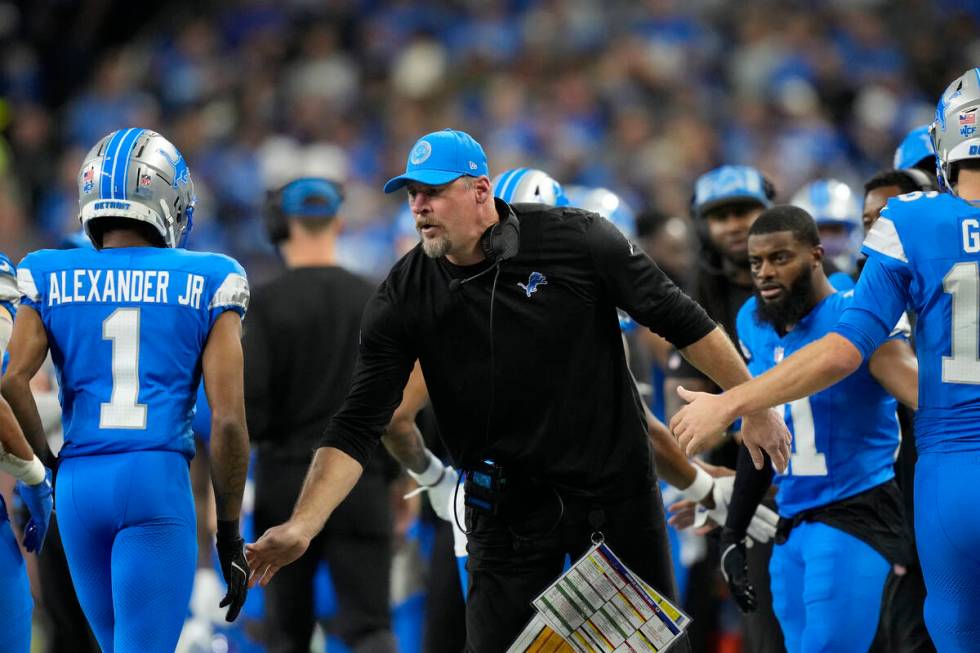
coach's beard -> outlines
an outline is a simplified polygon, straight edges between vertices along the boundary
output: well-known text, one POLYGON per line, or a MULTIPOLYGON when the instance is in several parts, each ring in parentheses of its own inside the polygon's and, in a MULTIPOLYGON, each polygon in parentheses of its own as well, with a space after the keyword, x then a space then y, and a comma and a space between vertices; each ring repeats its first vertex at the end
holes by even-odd
POLYGON ((422 238, 422 245, 424 253, 431 258, 440 258, 446 256, 453 245, 447 236, 443 235, 432 238, 422 238))

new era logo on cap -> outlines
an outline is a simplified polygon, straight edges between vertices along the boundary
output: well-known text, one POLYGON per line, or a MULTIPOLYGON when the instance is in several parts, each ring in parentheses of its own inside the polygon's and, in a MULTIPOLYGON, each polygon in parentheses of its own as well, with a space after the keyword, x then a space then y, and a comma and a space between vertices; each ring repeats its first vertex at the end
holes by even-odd
POLYGON ((446 129, 425 135, 417 141, 410 151, 407 160, 405 173, 388 181, 383 188, 386 193, 394 192, 412 181, 430 185, 442 185, 453 181, 461 176, 489 176, 487 160, 482 146, 467 133, 450 129, 446 129))

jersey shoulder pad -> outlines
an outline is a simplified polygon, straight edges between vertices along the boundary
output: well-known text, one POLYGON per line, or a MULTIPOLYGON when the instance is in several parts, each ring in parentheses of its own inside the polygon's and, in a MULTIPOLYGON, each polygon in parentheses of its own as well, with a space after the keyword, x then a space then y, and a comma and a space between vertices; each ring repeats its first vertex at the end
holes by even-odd
POLYGON ((755 331, 757 326, 756 317, 756 308, 757 300, 755 296, 750 296, 739 310, 736 319, 736 329, 737 333, 732 335, 737 337, 739 346, 744 357, 748 360, 752 358, 751 353, 751 349, 753 345, 755 331))
POLYGON ((40 301, 40 288, 44 287, 44 272, 53 269, 57 269, 63 264, 66 252, 75 250, 62 250, 47 249, 32 252, 25 256, 18 265, 16 271, 19 295, 33 301, 40 301))
POLYGON ((201 264, 206 275, 210 281, 209 285, 214 289, 208 307, 212 309, 227 307, 234 308, 243 313, 247 310, 250 298, 250 289, 245 270, 236 260, 226 255, 214 253, 200 253, 202 257, 201 264))
POLYGON ((0 302, 13 302, 19 299, 20 295, 18 288, 16 269, 8 257, 0 252, 0 302))

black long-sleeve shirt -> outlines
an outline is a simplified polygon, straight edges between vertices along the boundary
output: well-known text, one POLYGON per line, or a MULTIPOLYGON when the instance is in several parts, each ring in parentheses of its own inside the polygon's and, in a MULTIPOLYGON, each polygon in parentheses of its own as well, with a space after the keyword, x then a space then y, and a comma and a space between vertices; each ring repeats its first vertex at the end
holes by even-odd
POLYGON ((246 412, 250 436, 265 458, 308 459, 317 444, 330 417, 339 410, 346 396, 357 356, 358 337, 363 310, 377 286, 341 268, 324 266, 292 269, 254 292, 244 331, 246 412))
POLYGON ((322 444, 338 448, 363 463, 370 455, 399 400, 414 360, 419 358, 441 432, 454 463, 468 469, 484 457, 568 491, 597 496, 623 496, 647 489, 653 477, 641 404, 625 361, 616 306, 681 348, 706 336, 715 326, 700 307, 675 286, 641 250, 630 243, 606 219, 578 209, 497 203, 498 212, 513 210, 521 223, 518 255, 501 263, 494 292, 496 270, 451 289, 451 281, 465 279, 492 266, 487 262, 465 267, 426 257, 418 246, 399 261, 369 303, 363 321, 359 356, 349 397, 327 428, 322 444))

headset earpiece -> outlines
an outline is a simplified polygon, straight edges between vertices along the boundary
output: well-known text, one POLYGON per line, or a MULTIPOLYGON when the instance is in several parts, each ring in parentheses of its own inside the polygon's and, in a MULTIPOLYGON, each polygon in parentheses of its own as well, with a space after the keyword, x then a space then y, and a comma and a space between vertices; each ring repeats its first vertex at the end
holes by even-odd
POLYGON ((485 231, 480 240, 480 247, 489 261, 494 262, 507 260, 515 256, 519 248, 519 236, 520 228, 519 221, 512 212, 506 219, 493 225, 485 231))
POLYGON ((282 187, 267 192, 263 214, 267 235, 272 244, 276 245, 287 238, 289 233, 287 221, 282 209, 282 187))

